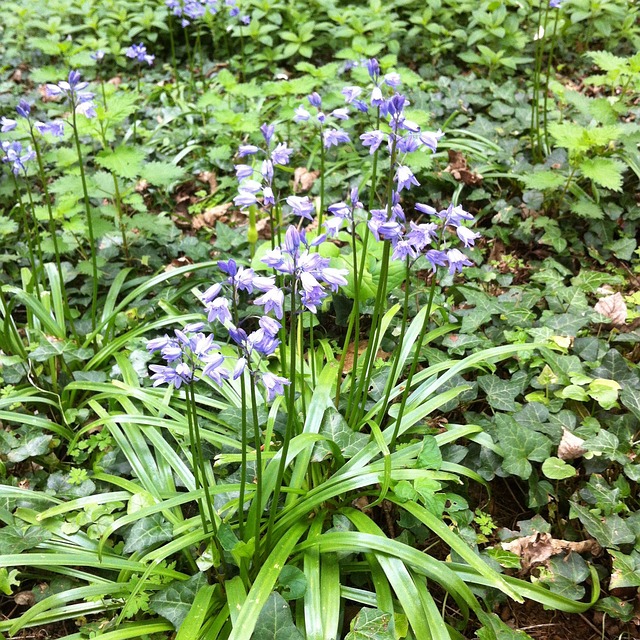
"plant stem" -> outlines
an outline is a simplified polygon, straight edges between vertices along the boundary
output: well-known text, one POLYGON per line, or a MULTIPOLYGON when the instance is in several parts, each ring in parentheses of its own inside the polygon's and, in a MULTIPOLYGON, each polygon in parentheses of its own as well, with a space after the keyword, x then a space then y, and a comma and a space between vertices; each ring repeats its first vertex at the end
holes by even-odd
POLYGON ((553 55, 557 38, 557 30, 559 19, 559 10, 556 9, 554 24, 550 48, 548 56, 548 60, 544 91, 543 116, 543 123, 545 147, 546 154, 550 147, 549 148, 548 118, 548 102, 550 78, 552 69, 553 55))
POLYGON ((28 216, 20 192, 18 182, 16 176, 12 173, 19 209, 22 215, 22 219, 24 231, 32 273, 35 291, 38 298, 40 297, 40 287, 35 256, 33 234, 28 221, 28 216))
POLYGON ((256 392, 256 382, 255 378, 250 386, 252 413, 254 432, 254 444, 256 456, 256 490, 254 499, 259 507, 256 513, 254 533, 255 540, 254 557, 254 569, 258 569, 260 566, 261 548, 260 541, 260 526, 261 522, 260 513, 260 506, 262 503, 262 485, 263 479, 261 441, 261 431, 259 423, 258 414, 256 392))
MULTIPOLYGON (((91 313, 91 321, 92 333, 96 328, 97 304, 98 288, 98 277, 97 258, 91 210, 88 192, 81 148, 77 127, 77 122, 75 110, 75 103, 72 101, 72 126, 78 159, 84 199, 85 210, 87 218, 87 225, 90 245, 92 273, 92 290, 91 313)), ((98 348, 94 343, 94 349, 98 348)))

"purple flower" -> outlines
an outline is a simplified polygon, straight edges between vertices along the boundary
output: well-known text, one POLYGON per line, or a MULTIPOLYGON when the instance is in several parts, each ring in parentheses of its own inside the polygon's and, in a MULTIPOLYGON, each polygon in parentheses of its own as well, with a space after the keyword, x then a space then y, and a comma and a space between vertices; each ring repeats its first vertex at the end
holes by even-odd
POLYGON ((380 72, 380 67, 378 61, 374 58, 367 60, 366 66, 369 74, 372 80, 376 82, 380 72))
POLYGON ((434 208, 428 205, 420 203, 416 203, 415 208, 417 211, 430 215, 437 215, 437 210, 434 208))
POLYGON ((275 315, 278 319, 282 319, 283 315, 284 293, 278 288, 274 286, 274 287, 268 290, 261 296, 254 300, 254 304, 264 307, 266 313, 273 311, 275 315))
POLYGON ((9 132, 13 130, 17 127, 17 123, 15 120, 4 117, 0 117, 0 132, 4 133, 9 132))
POLYGON ((313 219, 311 215, 315 210, 315 206, 308 196, 290 196, 286 198, 286 202, 292 209, 293 214, 309 220, 313 219))
POLYGON ((409 240, 411 241, 418 251, 421 251, 433 241, 437 238, 438 225, 434 223, 417 224, 412 221, 410 223, 411 230, 408 235, 409 240))
POLYGON ((447 266, 448 262, 446 252, 440 250, 432 249, 426 252, 425 256, 427 260, 431 263, 433 271, 435 272, 438 266, 447 266))
POLYGON ((284 385, 290 385, 290 381, 283 377, 278 376, 269 372, 262 374, 262 382, 267 392, 267 401, 273 401, 277 395, 284 395, 284 385))
POLYGON ((351 104, 355 99, 361 95, 362 91, 361 87, 353 86, 348 86, 343 88, 341 92, 344 97, 347 104, 351 104))
POLYGON ((398 73, 393 72, 385 75, 383 79, 384 83, 390 87, 394 89, 398 87, 401 83, 401 79, 398 73))
POLYGON ((271 124, 271 125, 264 123, 260 128, 262 134, 268 147, 270 145, 272 137, 273 137, 275 129, 275 125, 271 124))
POLYGON ((445 135, 440 129, 436 132, 421 132, 419 138, 422 143, 426 146, 434 153, 437 149, 439 139, 445 135))
POLYGON ((254 171, 252 167, 248 165, 244 164, 239 164, 234 166, 236 173, 236 177, 239 181, 252 176, 254 171))
POLYGON ((481 233, 475 233, 470 229, 461 225, 456 228, 456 232, 459 238, 462 242, 465 247, 469 247, 474 246, 475 240, 481 237, 481 233))
POLYGON ((144 44, 140 43, 141 44, 134 44, 127 48, 125 53, 126 57, 133 59, 140 63, 145 62, 150 66, 154 62, 155 56, 147 54, 146 48, 144 44))
POLYGON ((207 312, 207 318, 209 322, 213 322, 215 320, 219 321, 223 325, 232 320, 231 313, 229 309, 229 301, 225 298, 217 298, 205 305, 205 309, 207 312))
POLYGON ((348 284, 344 276, 350 273, 345 269, 339 269, 328 267, 326 267, 321 270, 323 280, 330 285, 331 291, 337 292, 339 286, 345 286, 348 284))
POLYGON ((76 113, 83 115, 88 118, 94 118, 96 115, 95 107, 93 102, 85 101, 77 105, 76 110, 75 108, 76 113))
POLYGON ((184 383, 189 384, 193 378, 191 370, 185 363, 179 363, 175 369, 174 368, 162 365, 150 365, 150 369, 155 372, 150 378, 154 380, 153 387, 163 384, 173 384, 177 390, 184 383))
POLYGON ((253 205, 257 203, 257 198, 255 194, 249 191, 241 191, 234 197, 233 201, 236 206, 242 208, 253 205))
POLYGON ((171 342, 171 338, 166 334, 164 336, 152 339, 147 341, 146 347, 150 353, 160 350, 164 348, 171 342))
POLYGON ((410 135, 405 136, 397 139, 396 146, 397 150, 401 153, 410 153, 416 151, 420 146, 418 141, 415 136, 410 134, 410 135))
POLYGON ((263 204, 268 206, 275 204, 275 199, 273 191, 271 187, 268 186, 263 188, 263 204))
POLYGON ((57 120, 46 123, 36 122, 34 126, 37 131, 42 135, 49 134, 55 137, 62 138, 64 135, 64 122, 60 120, 57 120))
POLYGON ((29 118, 31 109, 31 104, 25 100, 21 99, 16 107, 16 111, 21 117, 25 118, 29 118))
POLYGON ((285 165, 289 164, 290 156, 293 154, 294 150, 287 147, 287 143, 281 143, 276 146, 271 155, 271 159, 274 164, 285 165))
POLYGON ((413 184, 413 186, 419 186, 420 183, 417 180, 409 167, 402 165, 398 165, 398 167, 395 178, 398 183, 398 192, 405 188, 409 190, 413 184))
POLYGON ((330 129, 323 132, 324 147, 329 148, 332 146, 336 146, 341 143, 346 143, 350 141, 348 133, 343 130, 335 129, 330 129))
POLYGON ((295 109, 293 121, 298 123, 301 122, 310 120, 311 114, 304 107, 303 105, 300 105, 295 109))
POLYGON ((221 292, 222 288, 221 284, 216 283, 211 286, 201 295, 200 299, 205 303, 209 303, 213 301, 221 292))
POLYGON ((202 359, 204 364, 203 374, 215 382, 218 386, 222 386, 224 380, 229 378, 229 371, 223 366, 224 362, 224 357, 218 353, 207 356, 202 359))
POLYGON ((371 104, 376 107, 383 106, 384 100, 380 87, 376 86, 372 89, 371 98, 371 104))
POLYGON ((320 96, 317 92, 314 92, 307 97, 309 103, 316 108, 319 109, 321 108, 322 100, 320 96))
POLYGON ((2 159, 3 162, 11 164, 14 175, 18 175, 22 170, 26 175, 26 163, 37 157, 30 145, 23 154, 22 144, 18 141, 3 141, 0 146, 5 155, 2 159))
POLYGON ((474 264, 459 250, 454 248, 449 250, 446 252, 447 260, 449 267, 449 274, 453 275, 457 272, 461 272, 464 266, 470 266, 474 264))
POLYGON ((392 259, 397 260, 404 260, 408 258, 414 259, 418 257, 418 254, 410 240, 399 240, 395 245, 393 254, 392 255, 392 259))
POLYGON ((101 62, 103 59, 105 55, 104 51, 99 49, 93 53, 90 54, 90 56, 93 60, 97 62, 101 62))
POLYGON ((553 9, 555 8, 559 8, 562 5, 563 1, 564 0, 550 0, 549 3, 549 7, 553 9))
POLYGON ((373 131, 364 133, 360 136, 363 146, 368 147, 371 155, 377 150, 384 139, 384 135, 381 131, 375 130, 373 131))
POLYGON ((239 147, 238 154, 239 157, 243 157, 247 155, 252 155, 257 153, 261 150, 257 146, 248 144, 246 145, 242 145, 239 147))
POLYGON ((340 120, 344 120, 349 119, 349 112, 347 108, 343 107, 342 108, 338 108, 333 110, 330 115, 335 118, 340 120))

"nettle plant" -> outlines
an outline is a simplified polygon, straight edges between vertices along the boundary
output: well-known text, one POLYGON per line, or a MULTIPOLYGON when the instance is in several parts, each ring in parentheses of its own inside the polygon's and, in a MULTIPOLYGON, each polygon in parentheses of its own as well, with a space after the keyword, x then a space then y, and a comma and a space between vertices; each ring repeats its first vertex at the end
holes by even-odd
MULTIPOLYGON (((165 363, 151 365, 153 387, 141 387, 136 369, 123 353, 116 353, 119 378, 107 384, 85 379, 67 384, 66 392, 82 394, 74 410, 95 417, 74 436, 70 448, 80 460, 88 449, 115 444, 118 452, 100 457, 92 476, 71 475, 56 495, 16 488, 8 492, 16 539, 0 558, 1 566, 42 567, 67 580, 59 592, 46 596, 14 622, 0 623, 10 633, 44 622, 98 613, 102 630, 117 639, 178 630, 177 638, 336 638, 342 636, 348 602, 361 607, 345 638, 373 632, 380 638, 459 638, 472 612, 485 625, 483 638, 497 638, 507 627, 477 599, 489 587, 520 601, 525 596, 570 612, 590 607, 497 572, 445 520, 455 523, 460 505, 450 487, 481 476, 444 457, 441 448, 461 437, 484 442, 478 426, 449 424, 440 433, 429 425, 428 417, 469 388, 459 374, 537 347, 532 343, 489 348, 459 360, 446 359, 420 370, 423 347, 456 328, 437 307, 435 293, 443 270, 453 276, 472 263, 460 248, 472 247, 479 235, 468 226, 473 217, 455 202, 441 210, 418 202, 414 216, 405 212, 405 196, 420 184, 406 160, 422 146, 435 151, 441 132, 424 131, 406 116, 407 98, 398 92, 397 74, 382 75, 376 60, 366 63, 370 85, 345 87, 346 106, 336 108, 330 121, 322 110, 323 98, 314 92, 296 111, 297 120, 315 122, 324 151, 353 139, 341 126, 353 109, 371 119, 360 140, 370 152, 371 170, 343 201, 316 208, 325 199, 274 193, 274 175, 288 164, 292 148, 276 139, 276 125, 263 124, 259 144, 244 143, 239 150, 237 205, 269 218, 272 239, 257 247, 251 266, 234 259, 220 261, 221 280, 193 290, 203 307, 202 312, 179 315, 173 303, 163 303, 170 315, 146 328, 179 327, 147 341, 148 352, 160 355, 165 363), (382 507, 417 526, 425 527, 451 551, 453 562, 443 562, 395 536, 381 515, 382 507), (351 287, 353 301, 343 348, 338 348, 313 329, 328 318, 333 293, 351 287), (432 271, 426 305, 409 321, 411 276, 418 267, 432 271), (377 356, 386 333, 399 314, 398 347, 382 367, 377 356), (456 604, 458 616, 445 616, 436 601, 445 592, 456 604), (370 325, 363 326, 361 307, 370 295, 373 299, 370 325), (402 303, 387 307, 392 286, 401 291, 402 303), (81 444, 102 428, 111 438, 81 444), (345 355, 352 347, 354 356, 349 371, 345 365, 345 355), (359 199, 366 188, 370 195, 367 208, 359 199), (368 291, 365 276, 375 284, 368 291)), ((93 357, 105 357, 125 345, 119 338, 112 349, 93 357)), ((594 600, 598 594, 597 576, 592 574, 594 600)), ((15 584, 18 573, 4 577, 15 584)))

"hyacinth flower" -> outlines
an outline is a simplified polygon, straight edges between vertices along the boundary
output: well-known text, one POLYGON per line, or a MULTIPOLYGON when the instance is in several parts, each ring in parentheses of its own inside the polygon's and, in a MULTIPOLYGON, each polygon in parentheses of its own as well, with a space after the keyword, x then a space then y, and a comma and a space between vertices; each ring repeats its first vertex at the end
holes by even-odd
POLYGON ((277 202, 273 189, 275 167, 288 165, 294 152, 285 142, 274 143, 275 125, 264 123, 260 128, 264 143, 263 147, 247 144, 240 145, 237 155, 244 161, 235 166, 236 176, 239 182, 238 193, 234 198, 234 204, 242 209, 249 208, 249 241, 253 246, 258 239, 256 225, 256 211, 258 207, 268 212, 271 228, 271 235, 273 240, 276 231, 278 212, 272 211, 277 202), (260 159, 259 169, 248 163, 254 158, 260 159))

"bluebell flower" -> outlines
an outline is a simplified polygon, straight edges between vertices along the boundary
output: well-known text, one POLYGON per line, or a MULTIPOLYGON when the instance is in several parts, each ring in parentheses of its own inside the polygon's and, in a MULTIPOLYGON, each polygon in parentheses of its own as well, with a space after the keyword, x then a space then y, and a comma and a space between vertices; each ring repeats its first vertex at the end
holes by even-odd
POLYGON ((383 79, 384 83, 394 89, 398 87, 401 83, 401 79, 398 73, 393 72, 385 75, 383 79))
POLYGON ((148 54, 145 44, 139 43, 141 44, 134 44, 128 47, 125 53, 126 57, 133 59, 140 63, 145 62, 150 66, 152 65, 155 58, 155 56, 148 54))
POLYGON ((328 129, 323 132, 323 140, 325 148, 329 148, 332 146, 336 146, 341 143, 351 142, 348 133, 343 130, 335 129, 328 129))
POLYGON ((370 154, 373 154, 379 147, 384 139, 385 135, 381 131, 375 130, 373 131, 365 133, 360 136, 363 146, 369 147, 370 154))
POLYGON ((559 8, 562 4, 564 0, 550 0, 549 3, 549 7, 553 9, 555 8, 559 8))
POLYGON ((303 105, 299 105, 294 112, 294 116, 293 120, 298 123, 301 122, 310 120, 311 115, 308 110, 305 109, 303 105))
POLYGON ((94 61, 98 62, 98 63, 102 61, 106 53, 102 50, 100 49, 95 51, 95 52, 90 54, 90 56, 94 61))
POLYGON ((400 240, 395 243, 394 250, 392 255, 392 259, 397 260, 404 260, 407 258, 414 259, 418 257, 418 253, 410 240, 400 240))
POLYGON ((398 184, 398 191, 405 189, 409 190, 413 186, 419 186, 420 184, 415 177, 409 167, 402 165, 398 165, 397 171, 395 177, 398 184))
POLYGON ((436 132, 421 132, 419 137, 420 141, 432 151, 435 152, 437 149, 439 139, 443 137, 444 134, 440 129, 436 132))
POLYGON ((282 319, 283 317, 284 294, 282 290, 274 286, 273 287, 264 292, 262 296, 260 296, 254 300, 254 304, 264 307, 266 314, 273 311, 277 319, 282 319))
POLYGON ((409 240, 411 241, 418 251, 421 251, 429 245, 433 241, 437 239, 438 233, 438 225, 434 223, 429 223, 417 224, 411 220, 410 225, 411 230, 408 235, 409 240))
POLYGON ((222 386, 224 380, 229 378, 230 375, 228 370, 224 366, 224 358, 221 354, 217 353, 206 356, 202 360, 204 365, 202 373, 215 382, 218 386, 222 386))
POLYGON ((319 109, 321 108, 322 100, 320 96, 317 92, 314 92, 307 97, 309 103, 313 106, 319 109))
POLYGON ((63 96, 71 103, 77 113, 80 113, 89 118, 95 117, 95 111, 93 103, 94 94, 84 90, 88 87, 88 82, 82 82, 79 71, 71 70, 68 76, 68 81, 62 81, 57 84, 47 84, 45 87, 46 96, 53 98, 63 96))
POLYGON ((475 240, 481 237, 481 234, 474 232, 470 229, 461 225, 456 228, 456 232, 459 238, 462 242, 465 247, 469 247, 474 246, 475 240))
POLYGON ((241 191, 234 197, 233 201, 236 206, 242 208, 256 204, 257 204, 257 198, 255 194, 251 192, 247 191, 241 191))
POLYGON ((264 123, 260 128, 262 134, 267 145, 270 146, 271 141, 275 131, 275 125, 271 124, 264 123))
POLYGON ((238 152, 238 157, 244 157, 248 155, 254 155, 260 151, 259 147, 254 145, 246 144, 244 145, 240 145, 238 152))
POLYGON ((57 120, 46 123, 38 122, 34 124, 35 129, 42 135, 47 134, 60 138, 64 137, 64 122, 61 120, 57 120))
POLYGON ((193 375, 191 370, 188 365, 184 363, 180 363, 175 369, 169 366, 157 365, 150 365, 150 369, 155 372, 150 378, 154 380, 153 387, 163 384, 173 384, 176 389, 179 389, 183 383, 189 384, 193 379, 193 375))
POLYGON ((20 171, 27 173, 26 164, 35 158, 36 154, 29 145, 24 151, 22 145, 19 141, 1 141, 0 146, 1 150, 4 152, 3 163, 11 164, 14 175, 19 175, 20 171))
POLYGON ((26 119, 28 119, 30 115, 31 109, 31 104, 27 101, 25 99, 21 99, 16 107, 16 111, 18 115, 26 119))
POLYGON ((377 59, 373 58, 367 61, 366 65, 369 75, 374 82, 377 82, 380 72, 380 67, 377 59))
POLYGON ((220 283, 215 283, 208 288, 200 297, 200 298, 204 303, 208 303, 214 300, 222 292, 222 287, 220 283))
POLYGON ((271 159, 274 164, 284 165, 288 164, 291 156, 294 152, 294 150, 287 147, 287 143, 279 143, 273 151, 271 155, 271 159))
POLYGON ((343 107, 341 108, 336 108, 329 114, 333 117, 340 120, 345 120, 349 119, 349 112, 347 108, 343 107))
POLYGON ((227 323, 232 321, 232 317, 229 308, 229 301, 225 298, 218 297, 205 305, 205 309, 207 312, 207 320, 210 322, 217 321, 224 325, 227 323))
POLYGON ((357 98, 362 94, 362 88, 355 86, 347 86, 342 89, 341 92, 344 97, 347 104, 350 104, 357 98))
POLYGON ((286 202, 292 209, 293 214, 311 221, 313 219, 311 214, 315 212, 315 204, 306 196, 290 196, 286 198, 286 202))
POLYGON ((0 117, 0 132, 4 133, 9 132, 13 130, 17 127, 17 123, 15 120, 4 117, 0 117))
POLYGON ((464 266, 470 266, 474 264, 461 252, 457 249, 453 248, 454 249, 449 249, 446 253, 449 269, 449 274, 453 275, 457 272, 461 272, 464 266))
POLYGON ((448 262, 447 254, 445 251, 434 249, 429 249, 425 254, 426 259, 431 263, 433 271, 435 272, 438 266, 447 266, 448 262))
POLYGON ((236 173, 236 177, 239 181, 252 176, 254 171, 252 167, 248 165, 244 164, 233 165, 236 173))
POLYGON ((276 396, 284 394, 284 385, 290 385, 290 381, 283 377, 267 372, 262 375, 262 382, 267 392, 267 401, 273 401, 276 396))

